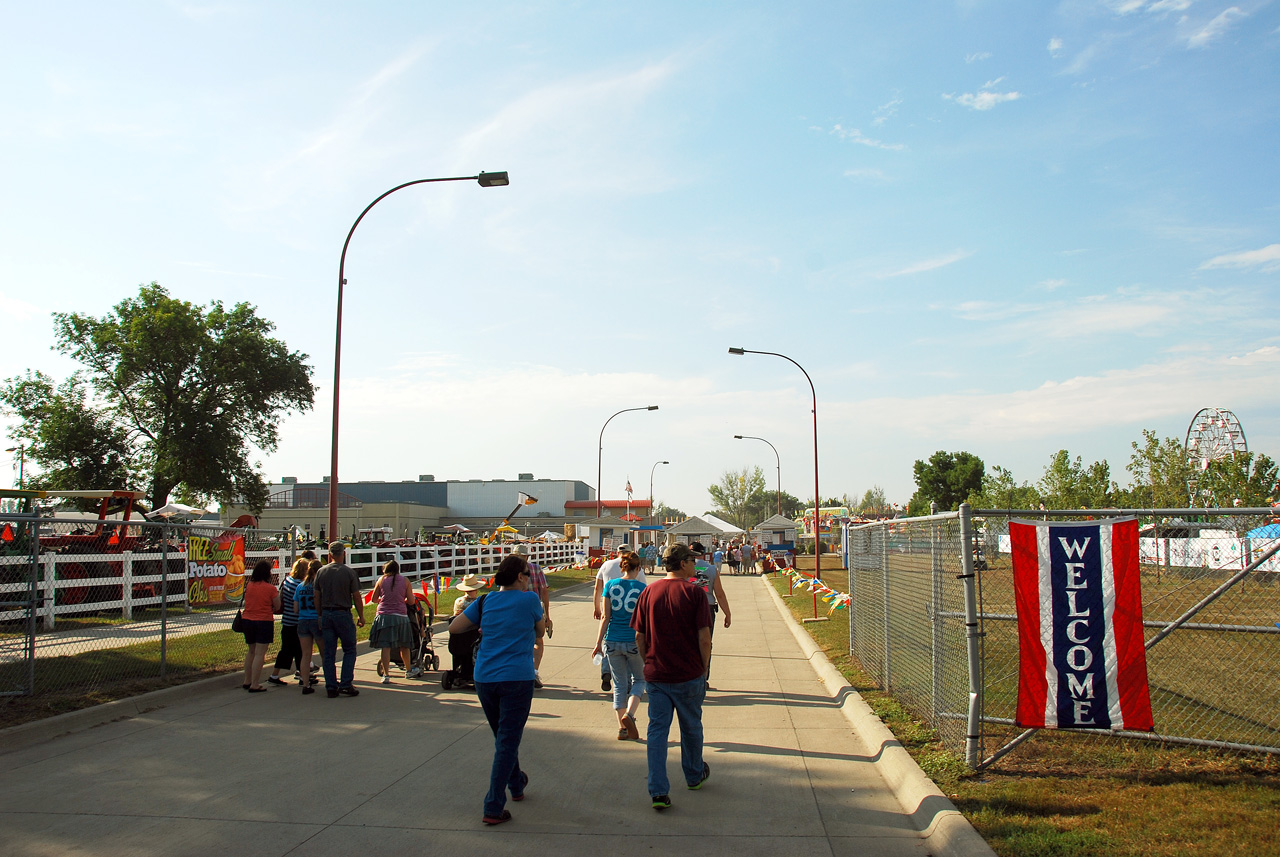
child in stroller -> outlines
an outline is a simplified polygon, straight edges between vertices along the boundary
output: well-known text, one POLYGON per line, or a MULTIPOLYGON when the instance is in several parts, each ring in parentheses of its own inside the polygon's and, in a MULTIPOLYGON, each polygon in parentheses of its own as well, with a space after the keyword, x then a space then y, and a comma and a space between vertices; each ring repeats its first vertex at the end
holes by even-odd
MULTIPOLYGON (((432 627, 435 615, 430 603, 424 597, 419 597, 408 611, 413 634, 413 644, 411 648, 412 667, 410 678, 419 675, 423 672, 439 669, 439 657, 434 653, 432 627)), ((393 652, 392 660, 404 669, 397 652, 393 652)))
MULTIPOLYGON (((462 633, 450 633, 448 647, 453 663, 453 668, 444 672, 441 678, 442 689, 448 690, 454 687, 474 687, 473 671, 480 640, 480 630, 476 628, 462 633)), ((468 575, 454 586, 464 594, 455 601, 452 615, 456 616, 477 599, 477 591, 484 586, 477 575, 468 575)))

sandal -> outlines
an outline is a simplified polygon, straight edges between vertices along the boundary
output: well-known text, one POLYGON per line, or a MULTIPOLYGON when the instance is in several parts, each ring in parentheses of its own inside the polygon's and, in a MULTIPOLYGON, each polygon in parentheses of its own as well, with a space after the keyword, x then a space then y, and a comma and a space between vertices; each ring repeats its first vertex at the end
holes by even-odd
POLYGON ((380 660, 377 665, 376 670, 378 676, 384 676, 384 668, 380 660))
POLYGON ((629 730, 625 726, 621 726, 618 731, 618 735, 617 736, 618 740, 627 740, 629 737, 629 730))

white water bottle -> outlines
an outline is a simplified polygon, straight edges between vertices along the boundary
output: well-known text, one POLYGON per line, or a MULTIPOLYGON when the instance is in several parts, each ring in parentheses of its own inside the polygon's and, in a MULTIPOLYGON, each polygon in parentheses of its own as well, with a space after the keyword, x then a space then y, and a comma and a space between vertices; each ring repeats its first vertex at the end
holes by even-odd
POLYGON ((598 667, 602 664, 603 660, 603 654, 598 653, 593 656, 593 663, 598 667))

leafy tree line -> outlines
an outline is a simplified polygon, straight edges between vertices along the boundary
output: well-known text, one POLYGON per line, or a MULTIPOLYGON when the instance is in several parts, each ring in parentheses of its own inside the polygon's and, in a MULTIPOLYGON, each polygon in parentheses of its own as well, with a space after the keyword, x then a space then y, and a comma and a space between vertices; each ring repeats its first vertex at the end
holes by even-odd
POLYGON ((227 308, 217 300, 203 308, 171 297, 163 287, 152 281, 100 319, 80 313, 54 313, 55 349, 83 366, 60 383, 37 369, 0 383, 0 408, 20 421, 8 435, 25 446, 26 460, 36 467, 29 486, 54 490, 110 489, 145 485, 152 508, 164 505, 172 494, 189 503, 242 501, 259 510, 266 502, 268 487, 251 458, 255 449, 272 452, 278 443, 278 423, 289 411, 311 409, 314 391, 308 357, 270 336, 275 327, 246 302, 227 308))
POLYGON ((1197 475, 1179 439, 1159 437, 1154 431, 1142 430, 1142 442, 1132 442, 1130 460, 1126 466, 1132 484, 1122 489, 1112 477, 1110 465, 1106 460, 1087 463, 1062 448, 1052 455, 1037 483, 1018 482, 1007 468, 996 465, 988 471, 981 459, 967 452, 937 452, 926 461, 915 461, 914 471, 917 490, 907 507, 909 516, 928 514, 930 501, 936 501, 941 511, 952 511, 966 500, 976 508, 1036 509, 1042 506, 1055 509, 1100 508, 1180 508, 1188 506, 1257 507, 1272 505, 1280 495, 1277 480, 1280 470, 1274 460, 1263 453, 1236 453, 1230 458, 1213 461, 1197 475), (1198 495, 1192 503, 1187 490, 1194 475, 1198 495))

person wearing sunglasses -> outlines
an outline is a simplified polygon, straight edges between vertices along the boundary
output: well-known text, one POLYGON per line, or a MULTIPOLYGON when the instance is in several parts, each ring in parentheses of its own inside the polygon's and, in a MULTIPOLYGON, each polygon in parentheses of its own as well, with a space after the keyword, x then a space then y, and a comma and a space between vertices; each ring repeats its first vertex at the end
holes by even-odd
POLYGON ((496 741, 488 792, 485 798, 482 821, 488 826, 510 821, 511 813, 505 807, 508 790, 513 801, 522 801, 529 778, 519 765, 518 752, 531 706, 535 682, 534 646, 544 635, 545 619, 540 598, 531 590, 527 559, 517 554, 503 558, 494 579, 498 589, 477 600, 451 621, 449 628, 451 634, 480 629, 481 639, 473 674, 478 697, 496 741))

